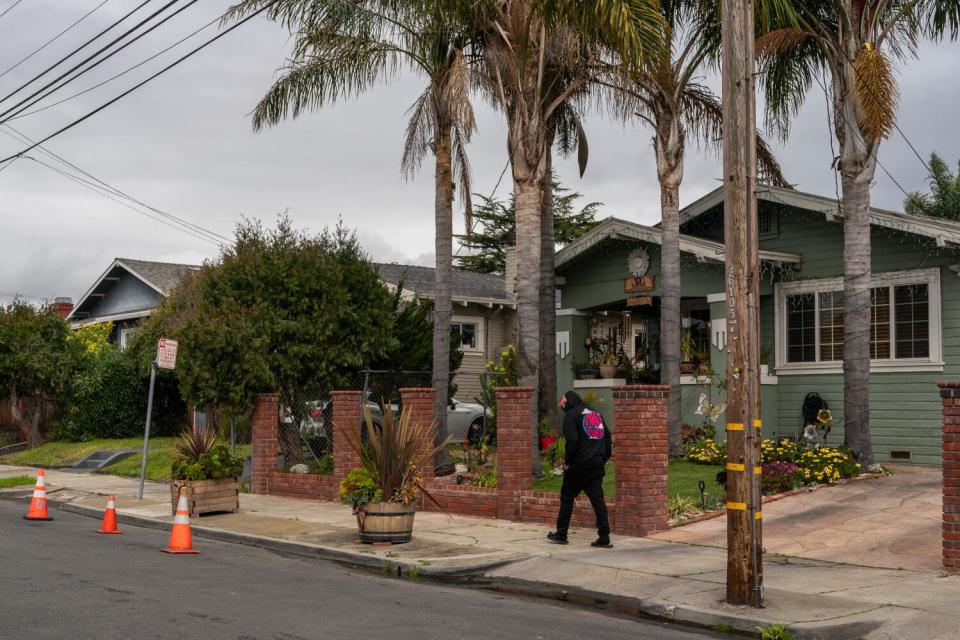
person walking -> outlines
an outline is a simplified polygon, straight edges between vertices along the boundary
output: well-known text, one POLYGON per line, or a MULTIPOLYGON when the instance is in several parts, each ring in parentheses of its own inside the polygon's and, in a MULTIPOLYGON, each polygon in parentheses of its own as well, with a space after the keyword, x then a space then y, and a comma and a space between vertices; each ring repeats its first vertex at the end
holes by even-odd
POLYGON ((612 455, 612 439, 600 413, 588 407, 576 392, 568 390, 560 401, 560 405, 564 412, 563 427, 565 446, 564 474, 560 495, 560 507, 555 531, 548 534, 548 541, 558 544, 568 544, 567 534, 576 497, 583 493, 587 495, 595 512, 598 537, 591 545, 592 547, 611 548, 609 521, 603 490, 603 480, 605 473, 605 465, 612 455))

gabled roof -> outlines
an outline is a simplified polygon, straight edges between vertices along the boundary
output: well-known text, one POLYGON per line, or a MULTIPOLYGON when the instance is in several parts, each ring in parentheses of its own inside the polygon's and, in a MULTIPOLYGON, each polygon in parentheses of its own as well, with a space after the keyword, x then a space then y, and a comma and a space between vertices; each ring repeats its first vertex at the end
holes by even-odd
MULTIPOLYGON (((870 212, 870 221, 872 225, 931 238, 941 247, 949 246, 960 247, 960 222, 876 208, 871 207, 870 212)), ((842 211, 837 199, 769 185, 760 185, 757 189, 757 199, 783 204, 810 211, 822 213, 828 221, 842 220, 842 211)), ((723 188, 719 187, 681 210, 680 215, 680 226, 722 204, 723 200, 723 188)))
MULTIPOLYGON (((116 258, 94 283, 92 287, 80 298, 67 318, 68 321, 75 321, 84 311, 85 303, 94 295, 102 296, 108 287, 108 279, 117 280, 110 274, 119 269, 128 272, 149 287, 164 296, 168 295, 182 280, 187 273, 198 270, 200 266, 183 264, 156 262, 121 258, 116 258)), ((151 309, 144 309, 136 312, 134 316, 139 317, 150 313, 151 309)), ((121 319, 120 317, 102 318, 105 319, 121 319)))
MULTIPOLYGON (((557 252, 556 257, 556 266, 560 267, 600 243, 610 239, 640 241, 661 244, 661 229, 612 217, 606 219, 587 233, 557 252)), ((704 260, 722 261, 724 257, 724 244, 687 235, 680 235, 680 251, 704 260)), ((762 261, 798 264, 802 259, 798 254, 760 250, 759 254, 762 261)))
MULTIPOLYGON (((506 293, 504 276, 497 274, 484 274, 454 269, 452 280, 452 294, 457 301, 485 303, 508 304, 512 306, 515 302, 513 295, 506 293)), ((435 269, 430 267, 407 265, 392 263, 375 263, 374 265, 383 281, 392 286, 400 286, 402 281, 404 291, 409 291, 419 297, 432 298, 435 292, 435 269)))

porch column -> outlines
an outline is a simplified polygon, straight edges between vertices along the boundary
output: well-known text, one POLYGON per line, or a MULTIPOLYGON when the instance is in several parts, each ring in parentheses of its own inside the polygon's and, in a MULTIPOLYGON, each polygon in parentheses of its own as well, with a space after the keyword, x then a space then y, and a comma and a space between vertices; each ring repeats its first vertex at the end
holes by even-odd
POLYGON ((949 573, 960 573, 960 381, 943 381, 938 383, 942 404, 942 417, 943 449, 942 453, 943 475, 943 506, 942 541, 944 570, 949 573))
POLYGON ((278 470, 277 459, 279 412, 279 394, 260 394, 255 397, 252 419, 252 473, 251 492, 256 493, 266 494, 269 489, 269 477, 278 470))

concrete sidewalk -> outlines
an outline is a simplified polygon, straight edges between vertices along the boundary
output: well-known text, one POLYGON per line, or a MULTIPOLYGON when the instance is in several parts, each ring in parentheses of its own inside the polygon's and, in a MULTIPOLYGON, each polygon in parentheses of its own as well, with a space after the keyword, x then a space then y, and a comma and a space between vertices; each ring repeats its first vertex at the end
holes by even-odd
MULTIPOLYGON (((573 532, 569 547, 546 544, 547 527, 432 513, 418 513, 413 543, 391 547, 356 545, 355 521, 348 508, 335 504, 242 494, 240 513, 204 516, 193 522, 196 537, 209 537, 416 575, 459 578, 503 590, 557 598, 623 613, 705 626, 728 625, 745 633, 770 624, 787 624, 797 638, 840 640, 858 638, 873 640, 960 638, 955 610, 960 598, 960 577, 946 577, 936 572, 881 569, 767 554, 765 562, 766 608, 759 610, 724 605, 725 550, 718 548, 660 540, 615 537, 613 550, 591 550, 592 531, 573 532)), ((57 472, 47 471, 48 494, 54 506, 99 517, 108 493, 117 496, 121 522, 165 528, 171 522, 168 484, 148 483, 144 501, 136 501, 137 481, 118 477, 57 472)), ((0 466, 0 477, 36 472, 32 469, 0 466)))

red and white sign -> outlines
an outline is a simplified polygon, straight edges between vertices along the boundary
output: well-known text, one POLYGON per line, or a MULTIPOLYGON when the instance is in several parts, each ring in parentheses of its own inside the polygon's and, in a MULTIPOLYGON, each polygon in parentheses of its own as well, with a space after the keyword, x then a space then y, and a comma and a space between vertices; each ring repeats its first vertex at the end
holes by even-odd
POLYGON ((170 369, 175 369, 178 345, 178 342, 170 339, 160 338, 158 342, 156 362, 159 368, 170 369))

